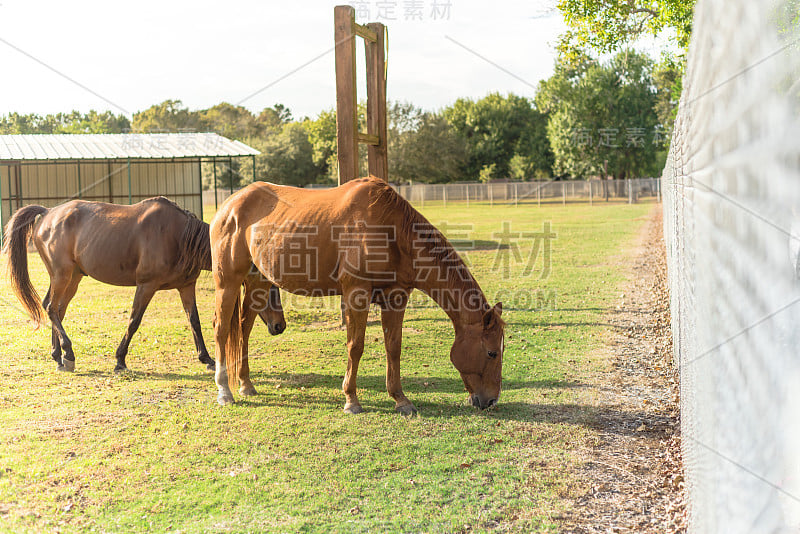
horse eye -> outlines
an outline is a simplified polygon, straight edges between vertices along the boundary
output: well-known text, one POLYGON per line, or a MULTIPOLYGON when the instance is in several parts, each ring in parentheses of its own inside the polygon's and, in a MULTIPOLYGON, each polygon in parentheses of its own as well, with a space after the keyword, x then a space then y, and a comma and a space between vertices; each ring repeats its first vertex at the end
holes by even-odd
POLYGON ((497 357, 498 353, 495 351, 488 351, 488 356, 493 359, 497 357))

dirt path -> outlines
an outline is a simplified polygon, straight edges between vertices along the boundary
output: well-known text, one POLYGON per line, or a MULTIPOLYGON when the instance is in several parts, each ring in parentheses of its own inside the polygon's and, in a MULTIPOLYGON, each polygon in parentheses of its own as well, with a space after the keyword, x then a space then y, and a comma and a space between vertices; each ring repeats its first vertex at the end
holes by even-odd
POLYGON ((569 512, 560 518, 561 531, 578 533, 621 532, 686 532, 686 514, 681 460, 677 377, 672 364, 669 307, 661 214, 660 205, 651 214, 639 237, 630 264, 631 281, 620 298, 616 309, 609 312, 607 319, 612 328, 605 347, 597 357, 606 361, 606 370, 591 377, 581 402, 598 408, 598 416, 592 425, 595 434, 580 452, 584 461, 576 475, 579 481, 577 495, 569 512))

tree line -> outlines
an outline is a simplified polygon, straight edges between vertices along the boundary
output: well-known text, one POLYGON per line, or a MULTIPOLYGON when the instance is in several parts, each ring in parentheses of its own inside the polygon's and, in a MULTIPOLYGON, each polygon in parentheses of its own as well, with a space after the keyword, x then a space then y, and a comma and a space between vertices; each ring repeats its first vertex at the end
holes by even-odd
MULTIPOLYGON (((392 182, 441 183, 464 181, 623 178, 659 175, 663 167, 680 90, 685 51, 689 42, 692 0, 655 0, 640 6, 603 0, 561 0, 558 5, 571 29, 561 38, 553 76, 540 82, 533 95, 491 93, 480 99, 461 98, 440 110, 428 111, 406 102, 390 102, 388 108, 389 175, 392 182), (627 46, 642 33, 656 34, 667 27, 674 31, 678 54, 665 53, 659 62, 627 46)), ((218 175, 219 183, 241 185, 255 179, 302 186, 310 184, 336 184, 337 178, 335 109, 324 110, 315 117, 294 118, 290 110, 279 103, 257 113, 225 102, 204 110, 190 110, 179 100, 168 100, 134 114, 132 119, 111 112, 65 113, 44 116, 12 113, 0 117, 0 134, 53 133, 108 133, 213 132, 246 143, 262 152, 255 159, 255 170, 249 161, 236 162, 218 175)), ((365 130, 365 105, 360 105, 361 130, 365 130)), ((366 174, 366 148, 362 146, 362 174, 366 174)), ((211 187, 209 172, 204 186, 211 187)))

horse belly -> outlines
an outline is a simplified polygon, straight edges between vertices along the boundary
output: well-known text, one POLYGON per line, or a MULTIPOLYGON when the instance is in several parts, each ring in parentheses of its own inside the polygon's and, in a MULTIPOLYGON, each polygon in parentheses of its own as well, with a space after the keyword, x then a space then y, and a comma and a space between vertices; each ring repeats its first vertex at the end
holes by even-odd
POLYGON ((121 286, 137 286, 137 273, 140 263, 140 256, 138 248, 130 238, 123 239, 111 231, 106 233, 100 233, 82 238, 76 242, 76 261, 83 274, 107 284, 121 286))

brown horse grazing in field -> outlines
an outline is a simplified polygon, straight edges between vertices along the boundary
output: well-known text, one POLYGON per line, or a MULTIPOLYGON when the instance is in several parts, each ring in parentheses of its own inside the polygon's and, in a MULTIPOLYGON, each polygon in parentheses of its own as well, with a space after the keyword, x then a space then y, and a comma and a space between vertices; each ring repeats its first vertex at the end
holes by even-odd
POLYGON ((239 287, 252 263, 269 281, 290 292, 312 296, 341 295, 347 330, 348 365, 343 383, 346 413, 363 412, 356 393, 356 377, 363 348, 370 302, 380 304, 387 360, 386 385, 399 413, 412 414, 417 410, 402 391, 399 371, 403 315, 412 289, 424 290, 449 316, 455 328, 455 339, 450 352, 451 361, 460 373, 473 405, 482 409, 496 404, 500 393, 504 332, 501 303, 491 307, 461 258, 445 237, 385 182, 371 177, 352 181, 335 189, 318 191, 254 182, 228 199, 211 223, 212 271, 216 288, 214 329, 217 363, 215 380, 219 390, 218 402, 223 405, 233 402, 231 390, 239 376, 243 394, 254 394, 247 372, 242 369, 242 348, 248 332, 242 332, 238 319, 239 287))
MULTIPOLYGON (((116 351, 116 372, 127 369, 125 360, 130 342, 154 293, 159 290, 177 289, 191 327, 199 359, 213 370, 215 366, 205 347, 196 305, 195 287, 200 271, 211 269, 209 226, 164 197, 155 197, 130 206, 74 200, 50 209, 33 204, 19 209, 7 224, 6 231, 9 271, 14 292, 37 325, 42 324, 45 312, 52 323, 52 356, 61 371, 74 371, 75 359, 71 342, 62 325, 67 308, 84 275, 106 283, 119 286, 137 286, 128 327, 116 351), (50 276, 50 286, 41 305, 28 273, 27 245, 31 236, 50 276)), ((279 290, 258 276, 247 277, 248 299, 254 305, 243 310, 242 321, 253 322, 258 312, 273 335, 285 330, 285 321, 280 303, 279 290), (269 297, 257 298, 269 292, 269 297), (257 300, 262 306, 256 309, 257 300)))

